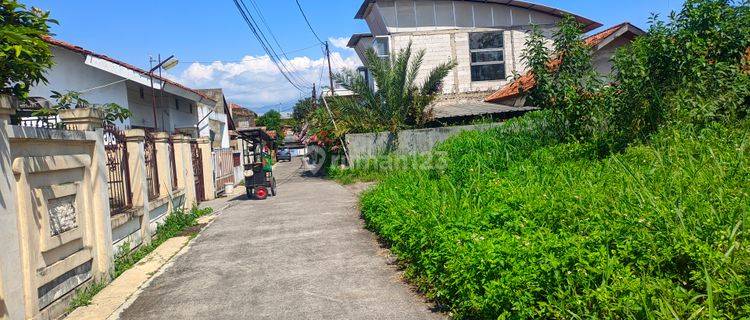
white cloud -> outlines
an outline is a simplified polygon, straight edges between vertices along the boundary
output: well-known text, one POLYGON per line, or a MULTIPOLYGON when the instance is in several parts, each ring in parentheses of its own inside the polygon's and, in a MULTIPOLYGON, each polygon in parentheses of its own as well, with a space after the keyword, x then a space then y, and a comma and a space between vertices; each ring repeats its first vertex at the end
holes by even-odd
POLYGON ((336 48, 354 52, 352 48, 347 47, 348 41, 349 43, 349 38, 341 37, 332 37, 327 40, 336 48))
MULTIPOLYGON (((228 99, 251 109, 269 105, 289 102, 297 99, 303 94, 287 81, 268 56, 246 56, 239 62, 215 62, 207 64, 193 63, 178 75, 173 77, 179 82, 193 88, 223 88, 225 94, 228 99)), ((284 59, 284 63, 290 70, 291 77, 298 83, 302 85, 310 85, 314 82, 319 86, 328 84, 328 77, 327 60, 323 57, 316 59, 305 56, 301 56, 288 60, 284 59)), ((362 64, 356 55, 348 51, 346 56, 335 50, 331 55, 332 65, 335 73, 344 68, 355 69, 362 64)), ((303 88, 305 97, 310 94, 308 88, 303 88)))

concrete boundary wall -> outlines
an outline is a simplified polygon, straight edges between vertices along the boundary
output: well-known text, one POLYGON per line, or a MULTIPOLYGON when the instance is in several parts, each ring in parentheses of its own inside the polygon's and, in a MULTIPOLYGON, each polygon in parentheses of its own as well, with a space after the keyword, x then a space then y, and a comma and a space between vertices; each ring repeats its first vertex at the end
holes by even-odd
MULTIPOLYGON (((193 170, 189 150, 192 139, 181 135, 171 137, 165 133, 156 133, 157 141, 158 173, 160 197, 149 201, 146 191, 146 176, 144 160, 144 131, 139 129, 125 131, 130 176, 126 177, 132 188, 132 208, 115 215, 110 214, 108 152, 105 143, 101 111, 89 109, 64 110, 60 115, 61 120, 72 130, 59 130, 9 125, 14 108, 4 96, 0 96, 0 319, 56 319, 63 314, 78 289, 100 281, 110 281, 114 266, 114 258, 127 243, 131 250, 150 242, 158 227, 174 211, 180 209, 190 210, 196 203, 193 170), (175 163, 172 171, 168 145, 170 141, 174 143, 175 163)), ((209 156, 203 163, 208 176, 214 171, 209 156)))
POLYGON ((433 128, 409 130, 403 130, 398 133, 398 149, 393 151, 395 139, 393 133, 386 132, 355 134, 350 134, 346 135, 346 142, 351 160, 356 161, 375 157, 394 151, 398 154, 410 155, 427 153, 433 149, 437 144, 446 140, 465 131, 469 131, 478 130, 482 131, 491 129, 500 125, 501 123, 462 126, 433 128))

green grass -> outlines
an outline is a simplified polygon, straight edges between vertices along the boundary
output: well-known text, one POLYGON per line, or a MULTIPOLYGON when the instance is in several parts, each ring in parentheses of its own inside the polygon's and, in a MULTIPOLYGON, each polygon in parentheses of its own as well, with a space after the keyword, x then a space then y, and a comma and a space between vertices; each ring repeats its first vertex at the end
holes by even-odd
POLYGON ((71 312, 77 308, 90 305, 93 297, 106 287, 107 284, 104 282, 93 282, 92 284, 82 289, 77 290, 75 295, 71 301, 67 309, 66 308, 67 312, 71 312))
MULTIPOLYGON (((214 211, 210 208, 203 209, 194 208, 188 213, 181 211, 176 211, 167 217, 163 223, 159 225, 151 243, 147 245, 142 245, 132 251, 129 243, 124 244, 120 250, 121 253, 115 257, 115 271, 112 276, 112 280, 117 278, 170 238, 176 237, 189 228, 197 225, 197 219, 202 216, 207 215, 214 211)), ((107 286, 107 282, 95 282, 81 289, 77 290, 67 310, 69 313, 80 307, 91 305, 92 298, 107 286)), ((192 238, 196 234, 190 234, 192 238)))
POLYGON ((599 159, 593 147, 579 143, 558 144, 546 128, 543 113, 533 113, 487 133, 467 132, 439 146, 436 151, 446 153, 448 167, 425 170, 408 169, 391 171, 376 178, 382 182, 362 196, 362 211, 367 227, 381 235, 406 268, 406 276, 432 299, 447 307, 458 319, 605 318, 669 319, 708 318, 738 318, 750 316, 750 248, 747 236, 750 208, 750 121, 732 126, 715 125, 702 129, 689 127, 664 129, 647 144, 630 147, 626 152, 599 159))

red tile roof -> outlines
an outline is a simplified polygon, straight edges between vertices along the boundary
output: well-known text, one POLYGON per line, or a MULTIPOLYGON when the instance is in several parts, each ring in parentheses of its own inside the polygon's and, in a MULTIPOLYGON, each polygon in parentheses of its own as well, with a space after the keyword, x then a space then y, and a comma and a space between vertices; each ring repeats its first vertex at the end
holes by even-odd
MULTIPOLYGON (((520 96, 527 92, 536 86, 536 81, 532 72, 527 72, 514 81, 508 84, 492 94, 485 98, 485 102, 498 103, 504 100, 515 98, 520 96)), ((629 23, 625 22, 612 27, 603 31, 590 36, 584 39, 584 43, 589 46, 592 47, 598 46, 604 40, 614 34, 623 27, 628 26, 633 26, 629 23)), ((549 62, 549 69, 554 69, 560 62, 559 58, 549 62)))
MULTIPOLYGON (((129 64, 115 59, 83 48, 61 40, 55 39, 49 36, 43 36, 43 40, 49 44, 63 48, 83 55, 88 55, 111 62, 144 75, 148 76, 148 72, 135 66, 129 64)), ((154 79, 156 79, 196 94, 205 99, 216 102, 214 100, 200 92, 163 77, 157 75, 153 75, 154 79)))

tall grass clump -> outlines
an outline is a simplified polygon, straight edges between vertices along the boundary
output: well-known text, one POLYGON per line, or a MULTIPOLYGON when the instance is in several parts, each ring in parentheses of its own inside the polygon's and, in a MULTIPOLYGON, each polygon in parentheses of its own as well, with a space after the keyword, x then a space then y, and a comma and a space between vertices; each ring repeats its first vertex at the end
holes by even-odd
POLYGON ((650 144, 630 147, 626 152, 600 159, 592 146, 576 142, 556 144, 532 127, 530 119, 517 119, 490 135, 467 132, 437 148, 448 153, 449 167, 445 170, 406 170, 392 173, 362 198, 362 211, 368 227, 378 233, 406 266, 407 276, 429 297, 449 307, 456 317, 465 319, 526 318, 698 318, 750 316, 750 249, 746 233, 750 208, 750 123, 746 121, 734 126, 713 124, 705 128, 687 127, 665 130, 656 135, 650 144))
POLYGON ((682 10, 664 22, 654 19, 648 33, 615 55, 612 83, 602 83, 591 73, 590 60, 574 20, 565 18, 556 33, 554 51, 547 51, 537 31, 530 35, 526 57, 538 84, 529 96, 542 109, 485 132, 466 132, 439 145, 434 152, 443 154, 446 167, 423 170, 408 168, 383 172, 378 185, 363 194, 361 208, 367 227, 380 235, 405 267, 407 277, 430 298, 449 309, 457 319, 750 319, 750 118, 750 1, 687 0, 682 10))

